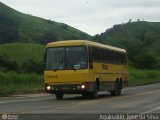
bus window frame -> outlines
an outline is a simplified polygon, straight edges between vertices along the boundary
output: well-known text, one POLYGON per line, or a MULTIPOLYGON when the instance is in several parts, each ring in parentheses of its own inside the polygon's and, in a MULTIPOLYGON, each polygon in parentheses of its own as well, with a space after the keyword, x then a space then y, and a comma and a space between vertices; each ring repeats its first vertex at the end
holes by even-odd
POLYGON ((93 60, 92 51, 92 47, 90 46, 88 46, 88 67, 89 69, 93 69, 93 60))
MULTIPOLYGON (((125 65, 129 64, 127 62, 127 53, 125 52, 123 52, 112 50, 107 49, 99 47, 94 46, 90 46, 91 48, 91 53, 89 51, 89 54, 91 54, 92 61, 91 60, 93 66, 93 62, 105 63, 116 64, 125 65), (94 58, 95 56, 99 56, 96 58, 99 58, 99 60, 94 58), (102 54, 107 53, 109 54, 107 55, 106 56, 104 55, 102 54), (100 60, 101 56, 100 58, 101 55, 104 57, 101 59, 100 60), (105 58, 103 58, 107 56, 108 58, 109 59, 105 58), (118 57, 119 59, 116 61, 116 60, 118 57), (96 53, 93 52, 97 51, 96 52, 96 53), (104 53, 101 53, 102 52, 104 53)), ((89 61, 90 63, 90 60, 89 61)))

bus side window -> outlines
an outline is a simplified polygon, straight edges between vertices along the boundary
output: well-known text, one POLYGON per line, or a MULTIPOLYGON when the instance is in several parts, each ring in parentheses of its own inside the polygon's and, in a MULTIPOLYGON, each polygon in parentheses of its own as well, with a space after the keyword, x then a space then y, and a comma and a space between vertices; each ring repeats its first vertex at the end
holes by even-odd
POLYGON ((92 69, 93 67, 93 60, 92 47, 88 47, 89 60, 89 69, 92 69))

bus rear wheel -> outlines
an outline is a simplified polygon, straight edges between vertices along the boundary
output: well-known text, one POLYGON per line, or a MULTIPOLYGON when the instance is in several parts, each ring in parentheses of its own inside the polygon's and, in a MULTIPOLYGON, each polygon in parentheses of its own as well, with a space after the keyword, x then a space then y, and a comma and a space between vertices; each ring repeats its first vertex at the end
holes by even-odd
POLYGON ((55 95, 57 100, 62 100, 63 99, 63 95, 65 94, 61 93, 56 93, 55 95))
POLYGON ((110 92, 112 96, 117 96, 121 95, 121 88, 122 90, 120 83, 121 82, 116 82, 115 87, 116 88, 112 91, 110 91, 110 92))

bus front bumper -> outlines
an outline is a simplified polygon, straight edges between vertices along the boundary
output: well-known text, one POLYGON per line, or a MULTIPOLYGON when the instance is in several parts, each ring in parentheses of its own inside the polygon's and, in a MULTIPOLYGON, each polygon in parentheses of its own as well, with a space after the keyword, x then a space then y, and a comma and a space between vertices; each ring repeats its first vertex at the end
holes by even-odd
POLYGON ((45 89, 47 93, 52 93, 53 94, 61 92, 61 93, 70 94, 78 94, 91 91, 93 90, 92 87, 93 89, 92 85, 93 86, 91 83, 85 83, 81 84, 52 84, 54 85, 50 84, 45 84, 45 89))

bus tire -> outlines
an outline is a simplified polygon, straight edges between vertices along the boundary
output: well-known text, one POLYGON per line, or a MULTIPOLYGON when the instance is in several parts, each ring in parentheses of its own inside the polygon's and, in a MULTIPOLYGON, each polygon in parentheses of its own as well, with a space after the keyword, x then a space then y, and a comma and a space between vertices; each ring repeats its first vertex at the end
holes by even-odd
POLYGON ((56 93, 55 95, 57 100, 62 100, 63 99, 63 95, 65 94, 61 93, 56 93))
POLYGON ((122 78, 120 78, 120 86, 121 90, 123 87, 122 83, 123 84, 122 82, 122 78))
POLYGON ((112 96, 117 96, 121 95, 121 87, 120 82, 116 82, 115 84, 115 88, 112 92, 111 90, 110 92, 112 96))
POLYGON ((89 97, 89 93, 82 93, 82 95, 84 98, 88 98, 89 97))
POLYGON ((98 96, 97 83, 94 88, 93 92, 90 93, 90 97, 94 99, 96 99, 98 96))
POLYGON ((116 94, 117 96, 121 95, 121 85, 119 84, 117 85, 116 94))

